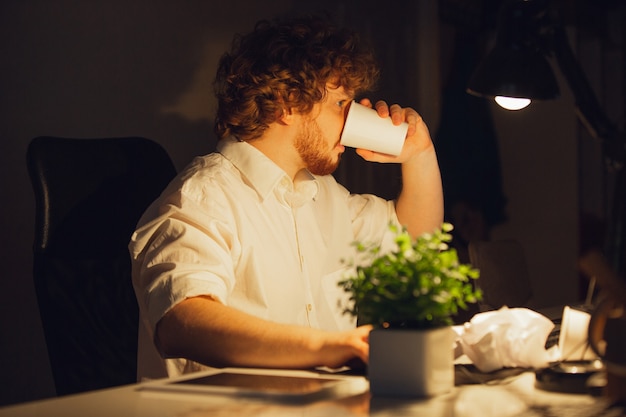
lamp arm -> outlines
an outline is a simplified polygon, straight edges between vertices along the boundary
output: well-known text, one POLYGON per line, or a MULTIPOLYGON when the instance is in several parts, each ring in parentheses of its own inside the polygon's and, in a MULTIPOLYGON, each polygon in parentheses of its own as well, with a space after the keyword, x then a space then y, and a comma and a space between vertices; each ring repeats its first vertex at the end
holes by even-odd
POLYGON ((610 121, 600 104, 571 48, 564 29, 560 23, 554 26, 553 38, 554 42, 553 49, 555 58, 574 96, 577 114, 581 122, 592 136, 603 143, 605 156, 611 164, 616 164, 620 168, 624 162, 626 139, 623 132, 619 132, 615 125, 610 121))
POLYGON ((560 69, 566 79, 575 99, 577 114, 582 123, 592 136, 602 142, 605 161, 608 171, 614 173, 614 190, 612 201, 611 211, 608 216, 608 223, 606 228, 605 247, 606 255, 615 271, 624 278, 624 268, 626 264, 626 249, 624 243, 626 236, 626 182, 624 165, 626 150, 626 135, 618 130, 616 126, 610 121, 600 105, 586 77, 573 53, 562 25, 558 24, 553 27, 553 52, 560 69))

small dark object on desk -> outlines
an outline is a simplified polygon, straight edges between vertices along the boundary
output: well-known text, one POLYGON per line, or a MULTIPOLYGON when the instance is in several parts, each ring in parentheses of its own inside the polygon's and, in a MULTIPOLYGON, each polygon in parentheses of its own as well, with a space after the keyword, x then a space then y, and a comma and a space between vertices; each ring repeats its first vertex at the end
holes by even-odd
POLYGON ((517 376, 529 370, 521 367, 509 368, 504 368, 490 372, 483 372, 477 369, 474 365, 468 364, 457 364, 455 367, 455 386, 474 384, 483 384, 496 383, 511 377, 517 376))
POLYGON ((603 381, 596 376, 604 374, 604 368, 601 362, 597 360, 590 360, 586 361, 566 361, 554 364, 550 367, 535 371, 536 377, 535 387, 547 391, 569 393, 600 395, 603 387, 601 381, 603 381))

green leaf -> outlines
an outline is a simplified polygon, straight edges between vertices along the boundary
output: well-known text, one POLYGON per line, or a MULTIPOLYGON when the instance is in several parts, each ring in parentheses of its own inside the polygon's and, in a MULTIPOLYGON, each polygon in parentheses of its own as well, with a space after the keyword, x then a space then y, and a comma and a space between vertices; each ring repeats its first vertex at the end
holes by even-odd
POLYGON ((352 260, 344 260, 344 264, 351 266, 357 264, 339 284, 350 295, 349 299, 352 304, 343 308, 344 313, 359 317, 360 322, 374 324, 424 328, 450 324, 452 316, 458 312, 459 308, 466 309, 467 305, 479 301, 482 297, 481 291, 473 287, 472 280, 479 278, 479 271, 470 265, 459 263, 457 251, 449 247, 452 237, 453 226, 445 222, 440 229, 412 239, 405 228, 400 229, 390 224, 390 231, 395 234, 396 249, 384 254, 380 247, 363 242, 355 242, 354 246, 360 257, 359 262, 352 260))

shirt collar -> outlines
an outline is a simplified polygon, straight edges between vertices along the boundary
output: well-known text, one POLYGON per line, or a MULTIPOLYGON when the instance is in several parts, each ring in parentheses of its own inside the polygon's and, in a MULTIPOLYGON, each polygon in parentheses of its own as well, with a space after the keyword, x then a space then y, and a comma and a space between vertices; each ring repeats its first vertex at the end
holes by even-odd
POLYGON ((295 179, 296 183, 295 187, 288 175, 270 159, 255 147, 244 141, 239 141, 233 137, 227 137, 218 142, 217 150, 237 168, 248 183, 252 186, 262 199, 267 198, 273 190, 279 187, 288 187, 285 191, 302 195, 296 199, 299 205, 316 198, 318 190, 318 183, 314 176, 306 170, 298 172, 295 179))

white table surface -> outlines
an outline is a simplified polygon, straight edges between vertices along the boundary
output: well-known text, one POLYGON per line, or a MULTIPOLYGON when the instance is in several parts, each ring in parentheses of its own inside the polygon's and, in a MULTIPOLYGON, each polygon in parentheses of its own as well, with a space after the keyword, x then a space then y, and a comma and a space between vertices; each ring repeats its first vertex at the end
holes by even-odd
POLYGON ((397 416, 414 415, 434 417, 443 416, 467 417, 548 416, 588 416, 603 403, 602 398, 595 398, 588 395, 555 393, 534 389, 535 373, 526 372, 519 375, 486 384, 473 384, 456 386, 450 393, 427 399, 370 398, 367 380, 359 376, 346 377, 351 383, 342 392, 328 394, 314 400, 287 400, 273 396, 255 396, 218 393, 206 394, 171 392, 149 388, 151 383, 143 383, 14 405, 0 408, 0 417, 38 416, 43 417, 175 417, 266 416, 276 417, 297 415, 309 417, 326 416, 340 417, 347 416, 397 416))

